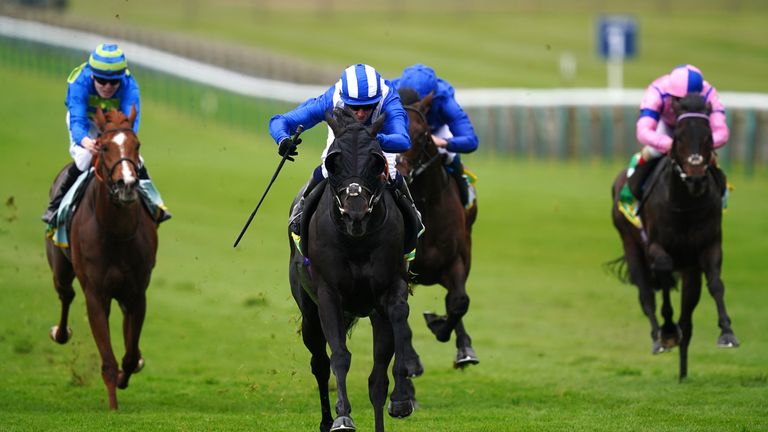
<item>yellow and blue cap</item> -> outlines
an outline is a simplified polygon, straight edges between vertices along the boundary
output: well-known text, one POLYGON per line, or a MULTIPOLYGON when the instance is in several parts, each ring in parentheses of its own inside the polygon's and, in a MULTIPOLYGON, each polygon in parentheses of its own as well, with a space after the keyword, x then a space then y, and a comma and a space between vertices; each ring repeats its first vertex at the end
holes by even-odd
POLYGON ((121 48, 116 44, 111 44, 105 43, 96 47, 89 57, 88 63, 94 76, 106 79, 119 79, 126 75, 127 61, 121 48))

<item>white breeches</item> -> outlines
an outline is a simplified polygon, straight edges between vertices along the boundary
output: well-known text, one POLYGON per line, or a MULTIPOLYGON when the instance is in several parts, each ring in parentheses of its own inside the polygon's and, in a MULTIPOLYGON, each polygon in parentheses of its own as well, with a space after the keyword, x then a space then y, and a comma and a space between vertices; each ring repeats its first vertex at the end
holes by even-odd
MULTIPOLYGON (((448 139, 453 137, 452 133, 447 125, 443 125, 441 128, 435 131, 434 135, 447 140, 448 139)), ((448 165, 452 162, 456 153, 449 151, 443 147, 438 147, 437 149, 439 153, 445 154, 445 164, 448 165)))

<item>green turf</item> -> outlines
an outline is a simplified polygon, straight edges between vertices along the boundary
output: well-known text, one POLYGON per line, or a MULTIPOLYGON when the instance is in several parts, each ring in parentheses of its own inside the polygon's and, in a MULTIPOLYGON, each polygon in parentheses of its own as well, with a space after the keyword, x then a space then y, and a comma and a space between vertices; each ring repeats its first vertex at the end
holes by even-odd
POLYGON ((420 62, 433 66, 439 74, 460 87, 603 87, 607 84, 605 63, 597 54, 595 28, 599 16, 605 14, 631 14, 638 22, 638 56, 624 65, 624 82, 627 87, 644 88, 655 78, 678 64, 692 63, 703 69, 706 78, 722 91, 768 91, 768 84, 760 71, 768 70, 768 4, 761 0, 724 0, 702 1, 686 0, 671 2, 532 0, 511 2, 502 0, 450 1, 433 0, 376 2, 320 1, 314 0, 245 2, 238 0, 197 1, 172 0, 160 2, 147 0, 109 1, 72 0, 68 14, 114 25, 176 32, 204 39, 234 42, 308 60, 340 70, 349 64, 361 62, 373 64, 387 76, 396 76, 409 64, 420 62), (564 79, 559 72, 560 57, 567 52, 578 61, 574 79, 564 79))
MULTIPOLYGON (((48 340, 47 329, 57 321, 59 308, 44 255, 42 214, 49 184, 58 168, 68 161, 63 105, 64 81, 0 65, 0 265, 0 365, 0 430, 179 430, 317 430, 320 413, 308 355, 296 332, 298 315, 287 286, 287 243, 285 229, 289 200, 317 163, 324 139, 322 127, 307 135, 297 163, 287 165, 237 250, 230 247, 278 163, 275 147, 266 134, 235 130, 180 113, 152 99, 143 100, 142 151, 152 175, 175 217, 159 229, 160 249, 149 293, 149 308, 141 344, 147 368, 132 379, 130 388, 119 392, 120 412, 109 413, 95 345, 90 334, 80 291, 72 307, 73 341, 61 347, 48 340)), ((762 171, 747 179, 737 172, 730 178, 736 186, 724 224, 726 296, 735 331, 744 345, 736 350, 717 350, 716 314, 710 297, 705 293, 694 317, 695 333, 690 352, 689 380, 677 384, 677 354, 651 356, 647 322, 641 313, 634 289, 605 274, 600 264, 619 255, 621 246, 609 220, 609 185, 619 166, 590 162, 566 164, 468 156, 465 161, 479 176, 480 212, 474 235, 473 267, 468 286, 472 302, 465 322, 482 363, 464 372, 451 370, 454 347, 434 341, 419 316, 424 309, 442 310, 442 288, 418 286, 411 300, 414 341, 427 371, 415 381, 420 407, 410 420, 386 420, 389 431, 758 431, 767 429, 768 377, 765 326, 768 228, 767 179, 762 171)), ((371 365, 370 325, 364 320, 353 332, 349 347, 354 356, 348 382, 355 420, 360 430, 374 429, 366 385, 371 365)), ((254 118, 254 130, 263 131, 266 118, 254 118)), ((113 331, 119 327, 119 310, 114 306, 113 331)), ((114 334, 116 352, 122 354, 119 335, 114 334)))

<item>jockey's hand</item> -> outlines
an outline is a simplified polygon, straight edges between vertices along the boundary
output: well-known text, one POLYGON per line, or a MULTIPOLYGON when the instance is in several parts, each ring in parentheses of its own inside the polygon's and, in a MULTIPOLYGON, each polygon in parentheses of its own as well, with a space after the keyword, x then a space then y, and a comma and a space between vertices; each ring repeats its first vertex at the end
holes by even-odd
POLYGON ((290 138, 285 138, 280 142, 278 150, 279 155, 284 157, 290 161, 294 161, 294 158, 291 156, 298 156, 297 145, 301 143, 301 139, 298 139, 295 144, 290 138))
POLYGON ((437 147, 445 148, 448 144, 448 141, 444 139, 433 134, 432 137, 433 141, 437 147))
POLYGON ((84 137, 81 141, 81 146, 90 152, 92 155, 96 155, 99 149, 99 146, 97 141, 89 137, 84 137))

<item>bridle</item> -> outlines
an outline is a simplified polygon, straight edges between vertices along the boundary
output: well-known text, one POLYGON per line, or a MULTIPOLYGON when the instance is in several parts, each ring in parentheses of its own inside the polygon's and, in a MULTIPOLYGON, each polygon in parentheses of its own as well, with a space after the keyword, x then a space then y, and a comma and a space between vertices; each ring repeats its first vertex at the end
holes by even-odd
MULTIPOLYGON (((669 157, 674 171, 684 183, 690 180, 689 176, 682 167, 675 157, 669 157)), ((705 157, 698 153, 692 153, 686 159, 686 163, 692 166, 699 166, 705 163, 705 157)), ((693 118, 704 119, 709 120, 709 116, 704 113, 699 113, 694 112, 690 113, 684 113, 677 117, 677 124, 679 125, 682 120, 693 118)), ((708 163, 704 167, 705 174, 709 168, 708 163)), ((677 142, 677 137, 674 138, 677 142)))
POLYGON ((355 197, 360 196, 363 191, 370 195, 368 202, 366 214, 370 214, 381 199, 383 191, 380 187, 378 191, 374 191, 367 187, 363 186, 356 182, 353 182, 348 185, 340 187, 335 189, 331 188, 338 210, 343 217, 347 212, 344 208, 342 198, 346 199, 346 197, 355 197))
MULTIPOLYGON (((101 176, 101 170, 106 167, 105 163, 103 158, 98 155, 93 159, 94 170, 96 178, 107 185, 111 197, 117 196, 120 188, 118 184, 112 180, 113 174, 118 165, 124 162, 128 162, 133 165, 134 169, 138 174, 139 168, 138 163, 134 160, 128 157, 121 157, 108 168, 106 179, 101 176)), ((120 128, 112 128, 104 130, 99 134, 97 139, 100 140, 104 135, 112 133, 127 132, 134 133, 134 129, 127 127, 120 128)), ((141 145, 137 144, 137 149, 141 145)))
POLYGON ((415 160, 401 156, 400 157, 408 160, 409 164, 409 172, 407 176, 409 183, 413 181, 413 179, 421 174, 425 171, 441 157, 441 153, 437 152, 433 155, 430 155, 427 149, 429 143, 432 142, 432 137, 425 114, 418 109, 410 105, 404 107, 405 110, 417 113, 423 122, 427 126, 424 132, 416 137, 421 145, 420 150, 415 160), (426 162, 421 162, 426 158, 426 162))

